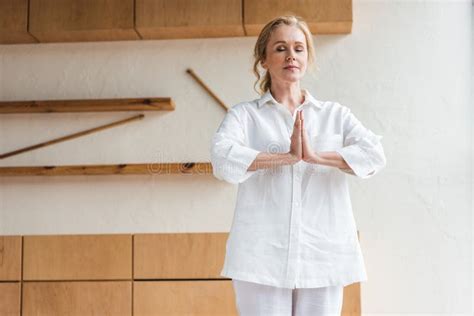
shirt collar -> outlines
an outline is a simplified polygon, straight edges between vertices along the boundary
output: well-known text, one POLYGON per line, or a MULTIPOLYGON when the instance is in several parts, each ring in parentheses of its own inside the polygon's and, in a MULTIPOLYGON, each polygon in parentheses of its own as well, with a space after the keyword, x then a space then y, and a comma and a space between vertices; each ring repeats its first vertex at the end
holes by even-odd
MULTIPOLYGON (((278 103, 274 98, 269 89, 257 100, 257 104, 259 108, 264 104, 268 102, 273 102, 271 103, 276 104, 278 103)), ((303 105, 307 103, 317 107, 318 108, 322 108, 319 101, 314 98, 309 92, 307 89, 302 89, 302 91, 305 97, 305 102, 304 100, 303 105)))

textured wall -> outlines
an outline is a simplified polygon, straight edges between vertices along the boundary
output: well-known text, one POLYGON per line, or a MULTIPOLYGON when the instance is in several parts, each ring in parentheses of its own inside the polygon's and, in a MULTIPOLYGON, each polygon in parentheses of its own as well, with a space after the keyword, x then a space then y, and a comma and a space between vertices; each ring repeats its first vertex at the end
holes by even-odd
MULTIPOLYGON (((353 33, 348 35, 315 36, 318 67, 316 74, 308 74, 303 83, 319 100, 335 100, 350 107, 359 119, 376 133, 382 135, 387 158, 387 168, 368 181, 350 178, 355 217, 360 233, 369 281, 362 284, 363 313, 368 315, 395 314, 472 314, 472 152, 472 102, 470 98, 472 51, 472 9, 470 1, 355 1, 353 33)), ((190 66, 230 105, 257 97, 252 89, 251 56, 256 37, 238 38, 0 46, 0 100, 24 100, 160 96, 171 96, 177 104, 176 111, 169 113, 147 113, 143 120, 6 159, 0 162, 2 166, 195 161, 209 161, 209 141, 225 113, 184 71, 190 66)), ((217 180, 210 176, 93 176, 0 178, 0 234, 52 234, 142 232, 190 232, 229 231, 237 187, 217 180)), ((130 116, 135 113, 55 114, 4 115, 0 117, 0 150, 4 152, 130 116)))

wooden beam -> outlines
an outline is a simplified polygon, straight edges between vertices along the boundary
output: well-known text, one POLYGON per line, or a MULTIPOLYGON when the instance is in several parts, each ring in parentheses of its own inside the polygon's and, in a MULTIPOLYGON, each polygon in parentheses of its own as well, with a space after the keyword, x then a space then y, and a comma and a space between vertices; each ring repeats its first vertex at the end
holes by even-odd
POLYGON ((171 98, 167 97, 162 98, 155 97, 151 98, 131 98, 109 99, 87 99, 65 100, 22 101, 4 101, 0 102, 0 114, 27 113, 40 113, 63 112, 100 112, 123 111, 171 111, 175 110, 175 104, 171 98))
POLYGON ((56 176, 79 175, 112 175, 116 174, 125 175, 131 174, 138 175, 155 175, 178 174, 212 174, 212 167, 211 163, 205 162, 171 163, 151 163, 131 164, 93 165, 74 165, 52 166, 26 166, 4 167, 0 167, 0 176, 56 176))
POLYGON ((229 110, 228 106, 207 86, 191 68, 189 68, 185 71, 189 74, 201 85, 210 96, 214 98, 223 109, 227 111, 229 110))

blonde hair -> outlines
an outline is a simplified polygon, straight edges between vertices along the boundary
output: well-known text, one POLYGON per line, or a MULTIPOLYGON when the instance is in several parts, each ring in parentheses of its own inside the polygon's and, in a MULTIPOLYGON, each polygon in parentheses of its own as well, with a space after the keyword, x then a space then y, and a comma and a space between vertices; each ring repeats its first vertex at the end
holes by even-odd
POLYGON ((312 35, 307 24, 301 17, 293 15, 283 15, 273 19, 264 26, 257 39, 254 49, 254 58, 253 71, 257 78, 254 85, 254 90, 261 95, 268 91, 271 86, 271 78, 270 74, 267 70, 262 78, 258 69, 258 65, 266 58, 266 47, 273 31, 278 27, 282 25, 295 26, 299 28, 305 35, 308 53, 308 66, 312 67, 315 60, 315 52, 312 35), (257 91, 255 87, 259 83, 259 91, 257 91))

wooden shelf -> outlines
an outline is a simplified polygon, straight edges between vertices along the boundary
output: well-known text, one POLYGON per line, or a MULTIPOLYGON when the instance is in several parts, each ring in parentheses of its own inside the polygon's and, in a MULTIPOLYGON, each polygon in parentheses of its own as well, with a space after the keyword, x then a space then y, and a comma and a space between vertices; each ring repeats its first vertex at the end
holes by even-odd
POLYGON ((0 167, 0 176, 57 176, 80 175, 115 175, 113 174, 127 175, 131 174, 136 175, 155 175, 178 174, 212 174, 212 165, 208 162, 189 162, 185 163, 153 163, 131 164, 99 165, 76 165, 54 166, 26 166, 4 167, 0 167))
POLYGON ((0 114, 25 113, 40 113, 63 112, 100 112, 123 111, 174 111, 175 105, 171 98, 120 98, 118 99, 105 99, 55 100, 33 101, 4 101, 0 102, 0 114))

